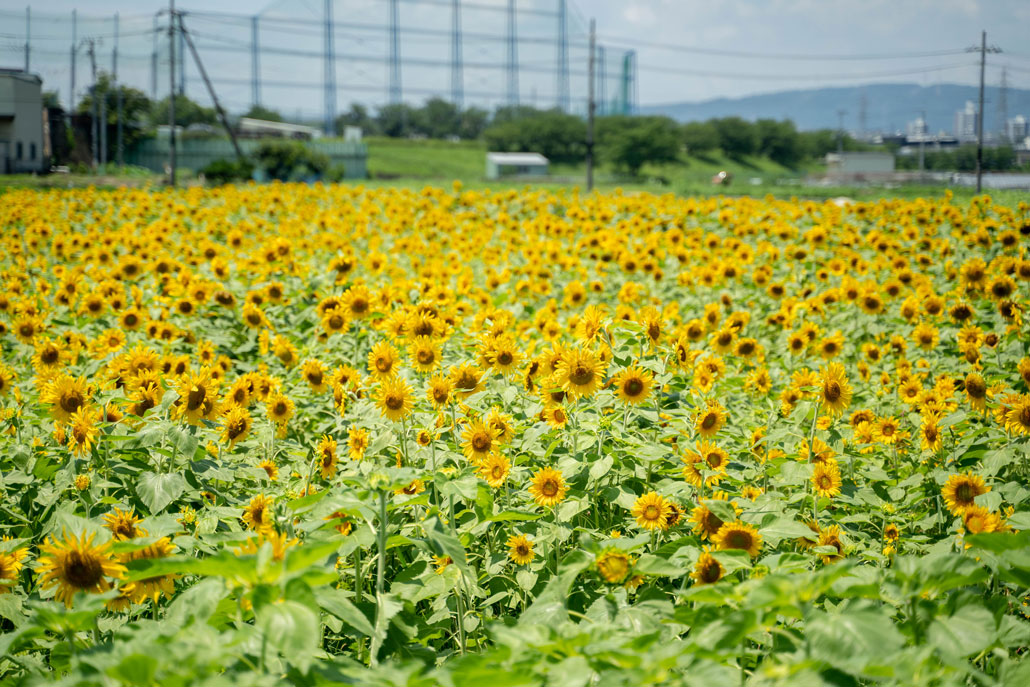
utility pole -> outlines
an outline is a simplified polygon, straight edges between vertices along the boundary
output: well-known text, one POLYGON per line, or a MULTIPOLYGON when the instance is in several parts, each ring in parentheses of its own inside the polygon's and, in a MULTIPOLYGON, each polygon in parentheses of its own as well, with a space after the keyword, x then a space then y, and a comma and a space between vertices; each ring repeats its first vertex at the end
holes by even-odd
POLYGON ((984 88, 986 53, 1001 53, 1000 49, 995 46, 987 47, 986 40, 986 31, 982 31, 980 46, 967 48, 966 52, 980 52, 980 69, 977 126, 976 186, 977 195, 982 192, 983 152, 984 99, 984 88))
POLYGON ((114 47, 112 55, 112 80, 116 93, 116 114, 117 118, 116 127, 116 133, 117 163, 120 169, 124 169, 123 124, 123 97, 122 90, 118 82, 118 55, 119 33, 119 14, 116 12, 114 23, 114 47))
POLYGON ((919 133, 920 138, 919 145, 919 178, 921 182, 924 178, 925 164, 925 141, 928 131, 928 127, 926 121, 926 112, 925 109, 921 111, 921 129, 919 133))
POLYGON ((389 55, 389 100, 391 104, 399 104, 403 101, 401 79, 399 24, 399 13, 398 0, 390 0, 389 15, 389 34, 390 38, 389 55))
POLYGON ((160 31, 158 19, 160 12, 154 14, 153 23, 153 30, 154 42, 151 57, 151 99, 157 101, 158 81, 158 52, 160 31))
POLYGON ((1007 68, 1003 67, 1001 74, 999 93, 998 112, 1000 136, 1002 140, 1008 141, 1007 123, 1008 118, 1007 93, 1008 88, 1007 77, 1007 68))
POLYGON ((558 0, 558 34, 557 57, 557 83, 558 107, 564 112, 568 112, 569 106, 569 63, 568 40, 568 16, 566 0, 558 0))
POLYGON ((77 10, 72 10, 72 42, 70 56, 70 87, 68 112, 69 116, 74 112, 75 104, 76 72, 76 60, 78 47, 77 40, 77 10))
POLYGON ((595 21, 592 17, 590 21, 588 64, 588 109, 586 140, 586 186, 588 194, 593 188, 594 139, 594 122, 596 105, 594 99, 595 71, 596 35, 595 26, 595 21))
POLYGON ((452 103, 459 109, 463 107, 463 74, 460 0, 452 0, 451 58, 451 89, 452 103))
POLYGON ((30 60, 31 20, 31 11, 30 7, 26 7, 26 39, 24 49, 24 57, 25 65, 24 70, 27 75, 30 71, 30 60))
POLYGON ((253 15, 251 18, 251 94, 252 106, 256 106, 260 105, 260 77, 259 54, 259 15, 253 15))
POLYGON ((175 0, 169 0, 169 24, 168 28, 169 48, 169 142, 169 184, 173 189, 176 184, 176 170, 177 158, 175 125, 176 127, 175 110, 175 22, 176 17, 175 0))
POLYGON ((183 22, 181 13, 179 19, 179 30, 189 48, 214 105, 217 113, 222 124, 229 136, 238 159, 244 161, 244 156, 237 140, 235 132, 229 124, 227 114, 218 99, 216 93, 204 67, 194 43, 183 22))
POLYGON ((599 104, 599 114, 604 117, 608 112, 609 107, 607 91, 606 56, 606 51, 604 45, 597 45, 597 85, 598 91, 597 96, 597 100, 599 104))
POLYGON ((84 41, 87 46, 87 53, 90 59, 92 75, 91 98, 91 117, 92 121, 91 134, 91 147, 92 167, 95 172, 99 164, 98 143, 99 134, 98 119, 97 76, 95 54, 95 41, 92 37, 84 41))
POLYGON ((844 117, 847 111, 843 109, 838 109, 837 112, 839 121, 838 134, 838 149, 837 151, 839 156, 843 156, 844 128, 844 117))
POLYGON ((507 104, 511 106, 517 106, 519 101, 518 57, 517 46, 517 17, 515 0, 508 0, 507 7, 506 40, 507 48, 506 52, 507 104))
POLYGON ((327 136, 333 136, 335 127, 335 115, 336 97, 335 74, 334 34, 333 11, 333 0, 324 0, 324 120, 323 124, 324 132, 327 136))

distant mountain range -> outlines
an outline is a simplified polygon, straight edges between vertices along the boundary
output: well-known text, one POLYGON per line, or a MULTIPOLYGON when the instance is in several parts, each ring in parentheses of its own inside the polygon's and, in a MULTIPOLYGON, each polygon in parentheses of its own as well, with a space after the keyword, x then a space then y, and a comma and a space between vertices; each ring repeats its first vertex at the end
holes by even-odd
MULTIPOLYGON (((947 84, 921 86, 914 84, 871 84, 863 86, 823 88, 783 91, 737 98, 722 98, 703 101, 641 106, 640 113, 665 115, 684 122, 736 115, 749 120, 763 118, 792 119, 800 130, 808 130, 839 127, 838 110, 845 109, 844 128, 853 133, 861 130, 860 114, 865 100, 865 130, 885 132, 904 131, 907 123, 918 118, 924 109, 930 133, 952 132, 956 111, 964 108, 966 101, 976 102, 979 90, 974 86, 947 84)), ((999 113, 1000 89, 995 86, 985 87, 985 132, 998 131, 1002 126, 999 113)), ((1030 90, 1007 88, 1007 115, 1010 119, 1020 113, 1030 119, 1030 90)))

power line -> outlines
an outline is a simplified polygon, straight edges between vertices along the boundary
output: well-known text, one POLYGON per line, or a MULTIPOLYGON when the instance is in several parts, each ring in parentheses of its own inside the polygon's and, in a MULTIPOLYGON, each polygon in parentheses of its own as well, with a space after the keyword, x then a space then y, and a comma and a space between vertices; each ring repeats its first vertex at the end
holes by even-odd
POLYGON ((973 66, 971 63, 954 63, 954 64, 890 71, 854 73, 826 74, 792 74, 783 72, 758 74, 757 73, 721 72, 642 64, 641 69, 650 72, 666 73, 687 76, 718 78, 778 81, 804 80, 823 81, 846 79, 866 79, 929 73, 973 66))

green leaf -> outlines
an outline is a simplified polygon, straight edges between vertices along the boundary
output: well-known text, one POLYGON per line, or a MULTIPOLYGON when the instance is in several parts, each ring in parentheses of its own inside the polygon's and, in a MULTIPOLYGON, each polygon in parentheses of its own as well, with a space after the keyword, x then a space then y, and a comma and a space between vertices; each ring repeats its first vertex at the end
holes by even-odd
POLYGON ((108 675, 129 685, 146 685, 155 684, 154 680, 158 667, 158 660, 149 654, 134 653, 127 656, 117 665, 107 670, 108 675))
POLYGON ((152 515, 159 513, 166 507, 182 495, 187 487, 187 483, 182 475, 178 473, 159 474, 151 472, 145 472, 139 475, 136 486, 136 492, 141 501, 146 505, 152 515))
POLYGON ((320 608, 338 618, 358 632, 367 637, 372 637, 375 633, 372 623, 350 599, 350 594, 340 589, 324 588, 315 589, 315 598, 320 608))
POLYGON ((256 625, 262 632, 263 650, 277 652, 289 662, 306 672, 319 648, 321 641, 321 628, 318 618, 314 612, 301 603, 289 600, 265 605, 258 610, 256 625))

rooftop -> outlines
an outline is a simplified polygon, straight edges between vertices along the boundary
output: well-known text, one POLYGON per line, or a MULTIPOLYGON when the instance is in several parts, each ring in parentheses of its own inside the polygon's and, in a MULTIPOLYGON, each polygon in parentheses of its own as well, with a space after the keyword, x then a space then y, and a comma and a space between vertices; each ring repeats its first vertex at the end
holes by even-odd
POLYGON ((487 152, 487 159, 492 162, 504 165, 545 165, 549 162, 547 158, 539 153, 523 152, 518 153, 500 152, 487 152))

